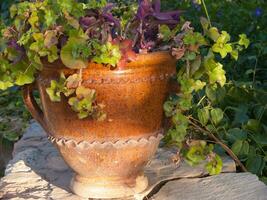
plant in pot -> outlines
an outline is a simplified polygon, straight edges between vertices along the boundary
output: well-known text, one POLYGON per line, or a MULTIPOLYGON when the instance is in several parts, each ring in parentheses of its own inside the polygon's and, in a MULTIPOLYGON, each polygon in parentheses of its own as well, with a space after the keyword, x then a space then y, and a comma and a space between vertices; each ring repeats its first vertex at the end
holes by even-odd
POLYGON ((212 146, 203 141, 185 140, 188 121, 185 116, 195 92, 203 89, 208 84, 223 86, 225 82, 225 74, 220 63, 215 61, 216 53, 224 57, 229 53, 236 59, 238 51, 246 40, 245 35, 236 43, 229 43, 230 37, 226 32, 220 32, 209 24, 207 20, 202 19, 203 33, 195 32, 188 22, 180 18, 181 11, 161 12, 159 0, 152 2, 145 0, 138 1, 138 7, 133 6, 131 12, 118 14, 118 9, 114 13, 119 16, 112 15, 114 6, 103 1, 91 1, 87 3, 79 3, 73 0, 43 0, 45 1, 23 2, 13 5, 10 10, 13 23, 9 26, 2 28, 0 47, 0 89, 6 89, 15 85, 23 86, 23 95, 25 103, 32 115, 46 131, 49 138, 59 150, 65 161, 76 173, 70 186, 73 192, 83 197, 98 198, 114 198, 130 196, 146 189, 148 182, 142 171, 145 165, 154 154, 163 135, 163 106, 168 117, 172 116, 167 138, 184 148, 184 154, 190 164, 196 164, 208 158, 207 168, 211 174, 219 173, 221 165, 220 158, 212 152, 212 146), (41 108, 36 102, 33 95, 34 89, 40 92, 41 108), (177 79, 180 85, 181 93, 172 82, 177 79), (180 70, 176 72, 177 59, 181 61, 180 70), (170 92, 174 93, 165 104, 163 104, 170 92))

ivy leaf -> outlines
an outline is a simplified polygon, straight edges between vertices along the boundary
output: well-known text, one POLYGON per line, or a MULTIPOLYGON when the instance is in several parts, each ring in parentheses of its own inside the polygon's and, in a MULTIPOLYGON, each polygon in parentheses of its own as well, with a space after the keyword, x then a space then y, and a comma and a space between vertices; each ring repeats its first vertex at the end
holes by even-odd
POLYGON ((232 58, 236 60, 238 60, 238 56, 239 54, 237 50, 232 50, 234 51, 230 52, 232 58))
POLYGON ((240 38, 238 42, 239 45, 245 46, 245 48, 249 48, 248 47, 250 43, 250 41, 247 37, 246 34, 240 34, 239 37, 240 38))
POLYGON ((210 101, 214 103, 218 103, 222 101, 224 98, 226 94, 225 88, 223 87, 218 86, 217 84, 212 84, 214 85, 207 85, 205 89, 206 94, 210 101))
MULTIPOLYGON (((96 91, 92 89, 86 88, 83 86, 79 86, 76 90, 76 97, 71 97, 68 102, 74 111, 78 112, 78 115, 79 119, 83 119, 89 116, 91 116, 96 112, 95 107, 93 104, 95 102, 96 98, 96 91)), ((98 114, 97 116, 99 116, 98 114)))
POLYGON ((22 34, 20 38, 17 42, 20 46, 25 45, 30 41, 33 31, 32 29, 31 29, 26 32, 27 33, 22 34))
POLYGON ((246 163, 246 167, 248 171, 254 174, 261 175, 262 175, 262 171, 264 168, 266 164, 265 163, 262 157, 263 156, 256 154, 258 155, 250 155, 247 160, 246 163))
POLYGON ((176 106, 174 102, 172 101, 166 101, 163 106, 164 112, 165 110, 165 114, 167 117, 171 117, 176 106))
POLYGON ((4 132, 3 135, 4 138, 10 141, 13 141, 14 142, 19 140, 19 136, 21 136, 16 132, 12 131, 10 132, 4 132))
POLYGON ((54 45, 48 49, 49 53, 48 54, 48 62, 52 63, 58 59, 59 58, 58 53, 58 49, 56 45, 54 45))
POLYGON ((231 148, 234 154, 240 157, 244 157, 244 156, 248 155, 249 151, 249 143, 245 140, 237 140, 232 146, 231 148))
MULTIPOLYGON (((77 46, 86 44, 86 40, 82 39, 73 38, 69 38, 68 42, 67 43, 61 50, 60 57, 64 65, 71 69, 78 69, 85 68, 88 66, 88 62, 87 58, 81 57, 82 56, 74 57, 73 55, 73 51, 77 50, 77 46)), ((79 55, 79 53, 76 54, 79 55)), ((78 50, 80 50, 79 48, 78 50)))
POLYGON ((194 145, 190 147, 188 152, 187 152, 185 156, 186 160, 189 164, 193 166, 198 164, 205 160, 206 156, 205 158, 204 152, 205 144, 204 146, 202 145, 194 145))
POLYGON ((172 35, 172 31, 170 29, 167 25, 160 25, 159 28, 159 37, 163 39, 164 43, 165 42, 170 40, 172 35))
POLYGON ((32 28, 35 28, 38 24, 39 18, 36 11, 34 13, 33 11, 29 19, 28 20, 32 28))
POLYGON ((206 83, 207 82, 203 82, 199 80, 196 80, 193 87, 196 92, 203 89, 205 87, 206 83))
POLYGON ((235 113, 234 114, 234 119, 233 124, 242 124, 248 121, 249 117, 247 114, 248 110, 248 106, 245 104, 239 104, 238 107, 231 108, 233 109, 235 113))
POLYGON ((182 125, 186 126, 188 125, 188 121, 187 117, 182 114, 183 113, 177 112, 172 118, 172 122, 176 125, 182 125))
POLYGON ((54 80, 52 80, 50 84, 50 87, 46 89, 46 91, 49 96, 51 101, 54 102, 59 102, 61 101, 61 97, 60 92, 57 91, 58 85, 57 87, 57 82, 54 80))
POLYGON ((34 77, 32 73, 27 73, 19 72, 16 79, 15 83, 20 86, 27 84, 29 84, 33 82, 34 81, 34 77))
POLYGON ((216 154, 211 161, 210 161, 206 164, 205 168, 209 173, 209 175, 215 175, 220 174, 222 170, 223 164, 222 160, 220 156, 216 154))
POLYGON ((209 109, 206 107, 205 107, 201 109, 198 109, 197 113, 199 121, 200 121, 203 126, 205 126, 208 122, 210 118, 210 116, 209 109))
POLYGON ((71 90, 67 90, 65 87, 66 79, 64 74, 62 72, 58 81, 52 80, 50 83, 50 87, 46 89, 46 91, 49 96, 51 101, 54 102, 60 102, 61 100, 61 93, 63 93, 67 96, 73 93, 75 91, 71 90))
POLYGON ((214 109, 213 109, 210 111, 211 117, 212 122, 216 125, 218 125, 221 121, 223 119, 223 115, 224 115, 222 110, 220 108, 216 108, 214 109))
POLYGON ((207 19, 204 17, 200 17, 200 22, 201 24, 205 34, 207 33, 209 27, 209 23, 207 19))
POLYGON ((69 76, 66 81, 66 86, 67 88, 71 88, 74 89, 78 87, 82 80, 80 76, 78 75, 80 74, 74 74, 70 76, 69 76))
POLYGON ((182 143, 185 139, 185 137, 187 134, 187 126, 181 125, 179 126, 178 126, 174 128, 168 130, 167 135, 171 137, 172 141, 175 141, 177 145, 181 147, 182 143))
POLYGON ((247 132, 239 128, 231 128, 233 129, 229 129, 227 132, 227 135, 226 136, 228 141, 232 143, 233 143, 238 140, 241 140, 242 141, 247 139, 247 132))
POLYGON ((227 32, 223 31, 222 30, 222 34, 219 37, 216 42, 212 47, 213 52, 220 53, 221 57, 224 58, 225 58, 227 54, 232 52, 233 49, 232 48, 231 44, 230 44, 226 42, 230 41, 230 36, 227 32))
POLYGON ((190 76, 193 76, 198 69, 200 68, 201 64, 201 56, 197 56, 195 60, 191 63, 190 68, 190 76))
POLYGON ((45 23, 47 27, 49 27, 53 25, 55 25, 57 18, 58 20, 58 15, 56 15, 54 11, 51 9, 45 9, 45 23))
POLYGON ((0 90, 5 90, 13 86, 14 84, 12 82, 8 81, 0 81, 0 90))
POLYGON ((67 19, 67 23, 76 29, 79 29, 80 25, 78 20, 71 16, 70 16, 68 12, 64 12, 65 18, 67 19))
POLYGON ((187 32, 184 37, 183 40, 184 44, 187 45, 197 45, 197 44, 201 46, 202 45, 208 44, 207 43, 205 39, 201 33, 197 32, 187 32))
POLYGON ((120 49, 118 45, 114 45, 109 42, 107 42, 107 43, 101 46, 100 51, 96 56, 94 56, 92 60, 97 63, 108 64, 113 65, 111 66, 116 66, 116 65, 119 61, 121 58, 121 54, 120 49))
POLYGON ((208 33, 207 33, 210 38, 215 42, 217 41, 220 36, 220 34, 217 28, 215 27, 211 27, 208 31, 208 33))
POLYGON ((218 63, 213 63, 215 64, 215 68, 212 69, 207 72, 209 76, 209 80, 211 84, 213 84, 217 82, 221 85, 222 88, 226 82, 226 78, 225 73, 226 73, 223 69, 223 68, 222 64, 218 63))
POLYGON ((262 129, 262 127, 260 121, 259 121, 255 119, 249 119, 246 125, 245 126, 246 129, 251 131, 256 134, 260 133, 262 129))
POLYGON ((54 45, 57 45, 58 43, 57 32, 53 30, 48 30, 47 32, 46 30, 44 37, 45 37, 44 40, 44 46, 48 48, 50 48, 54 45))

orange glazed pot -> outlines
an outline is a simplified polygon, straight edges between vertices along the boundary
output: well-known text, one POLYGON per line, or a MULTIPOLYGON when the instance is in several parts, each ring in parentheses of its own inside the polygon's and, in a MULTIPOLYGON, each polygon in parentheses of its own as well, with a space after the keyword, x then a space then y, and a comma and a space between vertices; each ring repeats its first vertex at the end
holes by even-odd
POLYGON ((163 119, 163 104, 171 87, 170 79, 176 74, 176 60, 166 52, 157 52, 137 56, 137 60, 126 65, 123 70, 112 70, 102 65, 89 63, 88 68, 84 69, 82 73, 83 80, 82 85, 97 90, 97 101, 104 104, 107 117, 105 121, 97 121, 87 118, 82 120, 78 118, 76 113, 69 106, 66 98, 62 96, 61 102, 57 103, 50 100, 46 92, 46 88, 50 86, 50 80, 57 80, 62 72, 68 75, 75 73, 75 70, 68 69, 60 62, 45 65, 36 80, 36 85, 40 94, 42 109, 40 109, 34 100, 32 95, 33 85, 28 85, 24 87, 24 100, 29 110, 33 116, 43 127, 47 131, 49 139, 53 142, 60 152, 65 161, 76 173, 71 183, 71 188, 74 193, 80 196, 88 198, 113 198, 128 197, 145 190, 148 184, 147 178, 143 175, 143 170, 145 166, 155 153, 163 133, 162 125, 163 119))

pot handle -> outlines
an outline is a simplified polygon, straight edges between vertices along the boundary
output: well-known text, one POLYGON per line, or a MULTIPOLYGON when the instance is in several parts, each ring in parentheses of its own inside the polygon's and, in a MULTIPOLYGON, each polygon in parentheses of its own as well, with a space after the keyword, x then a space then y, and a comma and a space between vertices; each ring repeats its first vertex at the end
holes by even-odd
POLYGON ((27 108, 35 120, 41 124, 41 125, 48 134, 48 132, 47 126, 44 119, 44 115, 43 112, 35 100, 33 95, 33 91, 35 87, 35 85, 33 82, 32 84, 28 84, 23 86, 22 88, 23 98, 25 104, 27 108))

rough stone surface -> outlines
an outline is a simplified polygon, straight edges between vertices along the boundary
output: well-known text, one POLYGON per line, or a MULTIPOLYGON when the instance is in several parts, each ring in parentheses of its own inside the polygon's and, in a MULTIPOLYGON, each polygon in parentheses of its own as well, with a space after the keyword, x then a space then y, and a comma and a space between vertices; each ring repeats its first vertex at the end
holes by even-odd
POLYGON ((238 173, 240 174, 232 173, 227 174, 221 174, 221 175, 204 178, 184 179, 169 182, 161 188, 161 190, 150 199, 155 200, 161 200, 165 199, 170 200, 267 200, 267 188, 265 184, 259 181, 257 176, 249 173, 238 173))
MULTIPOLYGON (((0 182, 0 199, 12 199, 16 200, 25 199, 38 199, 43 200, 47 199, 60 200, 81 200, 81 198, 71 193, 69 189, 69 184, 74 172, 68 167, 60 156, 57 150, 48 140, 44 131, 37 123, 33 122, 27 130, 23 137, 15 146, 13 158, 9 163, 6 170, 5 175, 0 182)), ((245 177, 241 174, 224 174, 206 179, 192 179, 196 177, 202 177, 207 175, 202 166, 196 167, 191 167, 182 162, 178 165, 172 162, 172 158, 176 153, 175 149, 171 149, 159 148, 158 152, 145 169, 145 173, 148 177, 150 187, 141 194, 136 194, 135 199, 142 199, 147 196, 150 197, 154 194, 153 199, 179 199, 174 196, 167 196, 163 198, 159 195, 165 195, 168 191, 168 185, 173 186, 172 183, 180 183, 181 186, 177 186, 177 194, 181 194, 185 195, 186 189, 191 188, 190 190, 202 193, 200 189, 198 190, 198 184, 203 188, 208 184, 207 188, 212 187, 216 188, 221 180, 224 181, 225 188, 226 190, 228 185, 235 189, 236 195, 243 191, 241 185, 235 186, 235 183, 242 179, 243 183, 249 185, 251 181, 257 182, 262 189, 259 191, 266 191, 261 183, 254 176, 249 174, 245 177), (168 182, 161 190, 160 185, 174 179, 179 179, 181 180, 168 182), (188 186, 192 180, 192 186, 188 186), (183 187, 186 183, 187 187, 183 187), (214 187, 213 184, 213 178, 214 180, 214 187)), ((235 172, 235 164, 230 158, 224 158, 224 163, 223 172, 235 172)), ((169 187, 173 189, 171 194, 176 194, 175 187, 169 187)), ((228 187, 229 191, 232 188, 228 187)))

